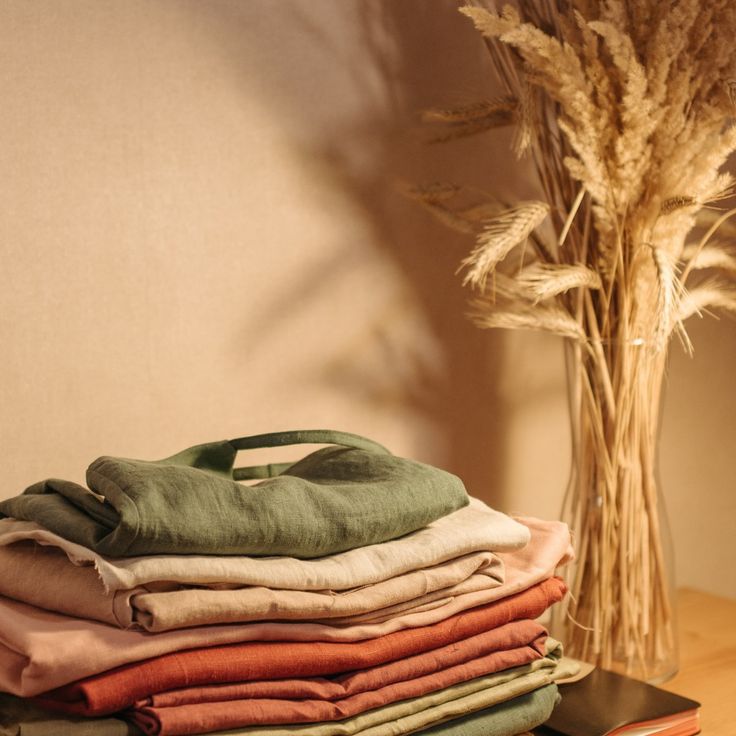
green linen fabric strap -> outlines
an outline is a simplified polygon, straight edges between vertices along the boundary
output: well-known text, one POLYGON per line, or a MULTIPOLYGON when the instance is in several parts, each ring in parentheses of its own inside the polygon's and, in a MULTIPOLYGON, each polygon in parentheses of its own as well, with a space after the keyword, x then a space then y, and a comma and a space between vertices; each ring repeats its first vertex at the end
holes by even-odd
MULTIPOLYGON (((350 433, 332 430, 318 429, 316 430, 298 430, 268 433, 232 439, 228 442, 237 450, 245 450, 296 445, 301 444, 316 444, 335 445, 361 449, 380 454, 391 454, 389 450, 380 444, 362 436, 350 433)), ((233 480, 242 480, 263 479, 278 476, 296 463, 294 461, 236 468, 233 469, 233 480)))

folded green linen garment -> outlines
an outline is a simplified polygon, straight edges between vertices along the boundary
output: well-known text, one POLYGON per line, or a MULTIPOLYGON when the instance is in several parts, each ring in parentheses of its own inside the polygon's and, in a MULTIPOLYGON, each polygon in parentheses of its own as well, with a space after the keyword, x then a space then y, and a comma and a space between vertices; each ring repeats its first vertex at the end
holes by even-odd
POLYGON ((415 733, 431 736, 514 736, 538 727, 549 718, 555 706, 560 700, 557 685, 550 684, 541 688, 487 709, 479 711, 415 733))
POLYGON ((87 470, 88 489, 69 481, 50 479, 31 486, 20 495, 0 503, 0 516, 32 521, 65 538, 103 554, 115 557, 169 553, 235 555, 286 555, 302 558, 313 558, 400 537, 469 504, 468 494, 459 478, 438 468, 392 455, 380 445, 355 435, 325 430, 312 430, 261 435, 195 446, 162 461, 147 461, 103 456, 94 461, 87 470), (233 468, 237 450, 301 443, 332 444, 292 464, 233 468), (267 478, 254 485, 245 485, 236 481, 257 478, 267 478))

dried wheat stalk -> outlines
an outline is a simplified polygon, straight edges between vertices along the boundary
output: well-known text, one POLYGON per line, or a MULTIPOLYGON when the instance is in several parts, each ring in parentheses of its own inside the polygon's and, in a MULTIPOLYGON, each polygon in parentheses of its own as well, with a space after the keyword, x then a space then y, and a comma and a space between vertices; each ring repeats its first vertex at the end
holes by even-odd
MULTIPOLYGON (((658 0, 523 0, 498 11, 490 1, 461 8, 483 35, 505 93, 499 99, 429 114, 438 139, 448 139, 509 124, 518 126, 513 149, 531 156, 540 183, 541 201, 491 210, 486 217, 471 219, 443 200, 441 216, 451 212, 476 239, 476 246, 460 266, 466 270, 464 281, 482 293, 474 299, 472 317, 479 326, 545 330, 567 338, 574 457, 573 472, 566 503, 576 533, 578 557, 571 585, 567 652, 653 680, 672 669, 673 636, 670 593, 664 562, 656 467, 660 399, 669 340, 676 333, 689 350, 683 320, 711 309, 736 310, 736 290, 725 280, 701 274, 716 269, 726 277, 736 272, 736 257, 713 234, 734 232, 729 221, 736 211, 719 211, 712 205, 730 194, 733 180, 719 170, 736 147, 736 55, 731 52, 736 29, 736 4, 727 0, 662 2, 658 0), (509 271, 507 255, 530 240, 534 259, 509 271), (698 221, 710 227, 700 241, 688 241, 698 221), (544 237, 536 230, 545 217, 551 226, 544 237)), ((496 191, 488 201, 507 200, 496 191)))

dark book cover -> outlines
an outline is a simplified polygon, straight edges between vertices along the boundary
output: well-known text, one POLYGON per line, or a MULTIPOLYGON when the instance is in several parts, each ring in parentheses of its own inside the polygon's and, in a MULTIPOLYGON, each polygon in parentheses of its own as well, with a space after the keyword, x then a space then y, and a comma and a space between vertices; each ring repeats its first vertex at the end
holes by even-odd
MULTIPOLYGON (((672 693, 635 679, 597 668, 579 681, 558 686, 562 699, 546 723, 533 732, 538 736, 604 736, 624 727, 679 715, 700 708, 699 702, 672 693)), ((688 733, 698 733, 697 720, 695 726, 688 733)))

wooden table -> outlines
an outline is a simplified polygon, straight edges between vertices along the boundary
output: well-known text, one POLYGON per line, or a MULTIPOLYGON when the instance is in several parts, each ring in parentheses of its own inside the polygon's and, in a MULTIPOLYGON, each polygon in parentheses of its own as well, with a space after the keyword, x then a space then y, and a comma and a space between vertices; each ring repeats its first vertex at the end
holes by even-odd
POLYGON ((688 589, 681 589, 678 594, 678 620, 680 651, 680 669, 676 676, 661 687, 702 702, 701 721, 703 736, 736 736, 736 601, 688 589))
MULTIPOLYGON (((702 705, 701 718, 702 736, 736 736, 736 601, 689 589, 681 589, 678 593, 678 620, 680 655, 680 667, 677 675, 659 687, 699 701, 702 705)), ((530 733, 520 736, 535 736, 530 733)))

